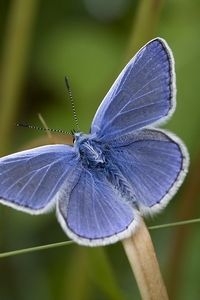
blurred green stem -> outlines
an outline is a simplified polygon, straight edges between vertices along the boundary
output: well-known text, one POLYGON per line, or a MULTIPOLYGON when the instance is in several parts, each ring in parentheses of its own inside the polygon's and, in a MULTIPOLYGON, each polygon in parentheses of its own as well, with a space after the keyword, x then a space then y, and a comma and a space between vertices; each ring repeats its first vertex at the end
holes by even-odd
MULTIPOLYGON (((19 250, 17 250, 5 252, 0 253, 0 258, 4 258, 6 257, 13 256, 30 253, 37 251, 51 249, 49 248, 54 248, 66 246, 74 244, 74 243, 71 239, 70 241, 66 241, 49 244, 44 245, 40 246, 36 246, 28 248, 23 248, 19 250)), ((149 230, 165 229, 177 226, 181 226, 186 225, 198 223, 200 222, 200 218, 196 218, 196 219, 187 220, 164 224, 156 225, 148 227, 149 230)))
POLYGON ((140 47, 144 45, 144 43, 145 43, 154 37, 155 37, 155 33, 156 27, 160 17, 160 15, 164 0, 141 0, 139 3, 138 11, 134 20, 132 33, 130 35, 130 39, 127 51, 127 56, 128 58, 133 56, 133 54, 137 52, 140 47))
POLYGON ((125 296, 120 288, 116 278, 117 277, 109 260, 109 259, 106 254, 106 251, 105 247, 99 247, 95 248, 90 248, 88 249, 91 267, 90 265, 90 276, 93 281, 100 289, 104 294, 105 295, 106 299, 113 300, 120 300, 125 299, 125 296))
POLYGON ((142 220, 137 230, 131 237, 124 240, 123 243, 124 248, 129 261, 136 279, 141 296, 143 300, 167 300, 168 298, 167 292, 160 271, 159 266, 154 249, 149 232, 145 224, 142 220))
MULTIPOLYGON (((187 226, 185 227, 181 227, 173 231, 173 241, 170 248, 171 252, 169 257, 168 268, 169 275, 168 282, 169 292, 172 299, 178 299, 178 294, 181 288, 180 286, 182 277, 182 270, 184 262, 184 255, 185 251, 188 246, 189 242, 188 240, 191 238, 192 228, 187 226)), ((181 204, 177 208, 177 214, 176 218, 181 219, 189 219, 194 218, 195 214, 199 211, 199 205, 200 183, 199 171, 200 169, 200 149, 196 158, 192 163, 190 167, 190 172, 182 191, 182 199, 178 202, 181 204)))
POLYGON ((10 9, 7 20, 7 24, 5 33, 4 45, 1 66, 1 75, 0 98, 1 103, 0 108, 0 132, 1 142, 0 155, 4 154, 8 151, 10 144, 11 134, 15 125, 15 119, 20 100, 20 96, 24 80, 30 42, 32 35, 32 30, 36 12, 38 1, 34 0, 16 0, 10 2, 10 9))
POLYGON ((89 284, 88 279, 89 259, 88 252, 86 247, 77 247, 75 246, 72 254, 71 259, 67 258, 66 275, 66 276, 65 280, 67 284, 64 286, 66 286, 62 299, 75 299, 77 300, 88 299, 90 294, 91 287, 89 284))

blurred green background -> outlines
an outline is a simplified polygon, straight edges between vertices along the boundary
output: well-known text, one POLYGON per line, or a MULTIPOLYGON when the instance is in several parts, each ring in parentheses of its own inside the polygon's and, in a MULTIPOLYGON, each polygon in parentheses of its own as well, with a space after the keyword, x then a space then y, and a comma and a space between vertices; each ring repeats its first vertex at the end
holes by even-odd
MULTIPOLYGON (((123 0, 72 0, 64 1, 42 0, 19 0, 0 2, 0 153, 4 155, 24 148, 49 143, 48 138, 41 132, 16 127, 17 121, 41 126, 37 113, 41 113, 49 127, 71 130, 74 126, 70 104, 68 100, 64 80, 66 74, 69 78, 80 125, 82 131, 88 131, 93 116, 99 104, 118 73, 128 60, 141 46, 153 37, 160 36, 166 39, 175 55, 178 92, 176 112, 166 127, 174 132, 183 139, 188 147, 191 158, 190 171, 185 182, 176 196, 162 214, 146 222, 150 224, 161 224, 200 217, 200 145, 199 141, 200 119, 200 41, 199 37, 200 27, 200 2, 196 0, 191 1, 183 0, 172 1, 144 0, 139 1, 123 0)), ((92 249, 81 247, 74 244, 65 247, 0 259, 0 299, 30 300, 41 299, 45 300, 124 299, 140 299, 139 293, 121 244, 121 242, 108 247, 92 249)), ((177 300, 200 299, 200 223, 191 225, 150 231, 154 243, 160 265, 171 299, 177 300)), ((0 252, 67 240, 57 222, 54 214, 31 217, 23 213, 1 206, 0 211, 0 252)), ((68 140, 64 137, 59 137, 64 142, 68 140)))

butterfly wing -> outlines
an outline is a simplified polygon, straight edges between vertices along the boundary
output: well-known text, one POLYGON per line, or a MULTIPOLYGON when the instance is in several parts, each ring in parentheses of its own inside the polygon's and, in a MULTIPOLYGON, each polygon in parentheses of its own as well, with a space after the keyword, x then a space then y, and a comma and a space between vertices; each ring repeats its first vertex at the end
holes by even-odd
POLYGON ((189 159, 187 151, 183 143, 175 136, 169 132, 152 129, 144 129, 134 133, 131 135, 125 136, 113 143, 109 159, 111 161, 117 166, 121 173, 126 179, 132 190, 133 197, 132 201, 136 203, 140 211, 144 214, 157 212, 164 207, 175 193, 183 181, 187 171, 189 162, 189 159))
POLYGON ((0 159, 0 202, 4 204, 30 213, 37 214, 47 211, 54 205, 59 193, 59 191, 63 183, 69 178, 71 179, 71 172, 76 166, 77 162, 76 155, 73 148, 67 145, 52 145, 35 148, 30 150, 20 152, 4 157, 0 159))
POLYGON ((94 117, 91 127, 91 133, 96 134, 98 138, 103 141, 113 140, 116 136, 118 137, 150 124, 158 124, 162 118, 162 122, 170 117, 175 108, 175 77, 173 56, 166 42, 162 39, 156 38, 145 45, 129 62, 116 80, 99 107, 94 117))
POLYGON ((68 190, 63 188, 62 195, 57 203, 57 217, 67 235, 80 244, 92 246, 110 244, 128 236, 139 222, 139 217, 131 205, 124 201, 109 182, 108 182, 103 173, 85 169, 81 169, 75 173, 80 175, 72 183, 68 190))

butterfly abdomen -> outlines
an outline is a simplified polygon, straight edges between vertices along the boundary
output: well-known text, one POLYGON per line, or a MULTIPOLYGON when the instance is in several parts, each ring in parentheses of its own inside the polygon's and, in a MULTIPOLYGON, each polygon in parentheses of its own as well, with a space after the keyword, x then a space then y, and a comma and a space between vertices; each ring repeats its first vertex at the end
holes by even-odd
POLYGON ((90 139, 85 135, 79 135, 77 138, 77 148, 83 167, 89 170, 103 173, 107 179, 117 191, 124 199, 133 203, 135 198, 132 190, 129 184, 115 164, 113 164, 112 159, 109 159, 111 150, 108 144, 100 143, 92 139, 90 139))
MULTIPOLYGON (((135 201, 134 193, 131 187, 127 181, 121 173, 119 169, 113 164, 109 162, 108 164, 105 171, 106 177, 108 180, 114 187, 125 200, 132 203, 132 205, 135 201)), ((109 159, 107 160, 109 161, 109 159)))

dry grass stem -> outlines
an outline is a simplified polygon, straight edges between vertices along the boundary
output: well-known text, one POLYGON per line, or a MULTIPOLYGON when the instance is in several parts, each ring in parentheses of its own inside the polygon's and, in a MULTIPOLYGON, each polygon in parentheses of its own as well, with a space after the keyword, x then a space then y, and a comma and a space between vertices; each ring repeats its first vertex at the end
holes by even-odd
POLYGON ((136 279, 141 296, 143 300, 167 300, 168 297, 165 285, 163 281, 159 266, 154 249, 150 235, 148 230, 143 220, 135 233, 129 238, 123 240, 123 245, 127 256, 136 279))

